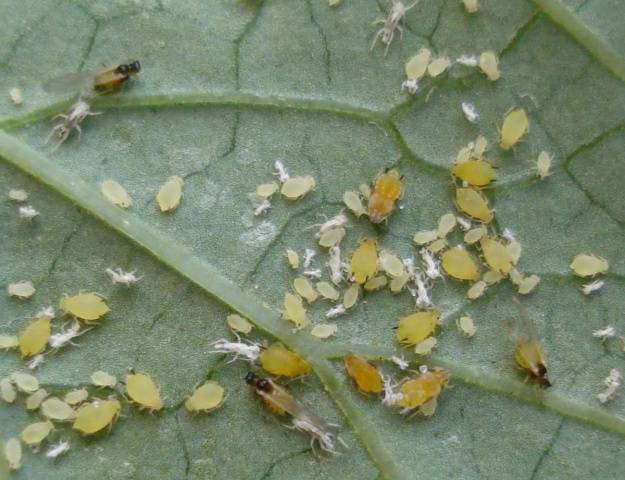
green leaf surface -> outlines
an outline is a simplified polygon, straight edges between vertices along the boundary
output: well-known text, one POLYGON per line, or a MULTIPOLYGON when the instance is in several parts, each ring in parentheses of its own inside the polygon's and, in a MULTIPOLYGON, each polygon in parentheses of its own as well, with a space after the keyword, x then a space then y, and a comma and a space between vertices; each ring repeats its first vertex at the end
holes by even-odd
MULTIPOLYGON (((163 411, 151 415, 124 403, 123 414, 111 431, 85 440, 61 425, 50 440, 68 439, 73 449, 54 462, 41 453, 25 452, 24 467, 10 476, 17 479, 307 479, 409 479, 414 478, 519 479, 618 478, 624 470, 625 394, 602 407, 595 396, 612 367, 625 372, 625 356, 618 340, 601 343, 591 332, 611 323, 625 336, 625 206, 623 154, 625 143, 625 33, 622 3, 573 0, 481 0, 481 10, 471 17, 453 0, 423 0, 407 14, 403 40, 398 35, 384 59, 381 44, 369 55, 375 19, 388 14, 387 2, 345 0, 334 9, 324 1, 86 1, 0 1, 0 92, 19 86, 25 102, 16 107, 6 94, 0 100, 0 236, 0 288, 19 280, 32 280, 38 292, 24 302, 0 295, 1 333, 17 333, 42 306, 57 305, 59 296, 84 290, 102 293, 112 310, 99 326, 75 340, 80 344, 49 355, 36 374, 47 391, 57 394, 88 383, 90 373, 101 368, 122 378, 130 367, 154 376, 166 401, 163 411), (513 347, 501 322, 515 315, 509 283, 490 288, 484 297, 469 304, 465 286, 451 280, 437 283, 432 297, 443 313, 438 348, 427 362, 450 369, 453 387, 443 392, 433 418, 405 417, 356 392, 344 374, 341 358, 351 350, 381 361, 384 372, 402 375, 388 360, 397 353, 419 362, 409 351, 396 348, 392 327, 415 306, 409 294, 371 293, 338 322, 337 336, 321 342, 305 331, 296 333, 280 317, 283 296, 295 277, 283 255, 288 247, 300 252, 315 245, 311 226, 342 209, 342 193, 370 180, 383 168, 394 164, 406 178, 402 206, 382 229, 352 217, 341 251, 348 256, 364 235, 375 235, 381 245, 404 257, 417 254, 411 239, 415 231, 435 228, 440 215, 454 209, 448 168, 457 151, 481 133, 491 141, 488 157, 498 166, 498 182, 487 193, 496 210, 496 229, 510 228, 524 247, 519 269, 542 276, 536 292, 522 299, 543 339, 554 387, 543 393, 524 381, 512 362, 513 347), (259 328, 254 338, 281 341, 310 361, 315 375, 287 387, 324 419, 341 425, 341 436, 349 446, 339 457, 315 454, 306 435, 284 428, 282 420, 264 409, 243 381, 248 364, 210 353, 212 341, 231 336, 223 320, 233 310, 245 316, 259 328), (85 119, 81 141, 74 135, 54 153, 45 142, 53 115, 64 112, 75 98, 43 92, 41 82, 56 75, 136 58, 142 60, 143 71, 122 93, 94 99, 92 108, 104 114, 85 119), (456 70, 424 85, 414 98, 400 92, 405 60, 423 46, 454 57, 491 49, 501 54, 502 79, 492 84, 473 70, 456 70), (311 174, 317 179, 317 190, 295 203, 276 198, 269 214, 254 218, 250 195, 258 185, 271 179, 275 160, 282 160, 293 175, 311 174), (567 268, 573 255, 591 251, 611 262, 604 289, 586 298, 567 268), (228 398, 220 409, 208 415, 191 415, 181 406, 195 385, 210 377, 225 386, 228 398), (510 153, 496 148, 502 117, 514 105, 529 110, 530 132, 510 153), (161 214, 154 199, 160 185, 173 174, 185 178, 183 204, 172 214, 161 214), (126 212, 108 203, 99 192, 100 182, 114 177, 133 196, 133 206, 126 212), (25 188, 40 216, 28 223, 5 195, 12 188, 25 188), (112 265, 136 271, 145 278, 131 288, 111 285, 103 271, 112 265), (542 149, 554 154, 554 175, 537 181, 531 163, 542 149), (454 320, 467 312, 475 319, 479 331, 472 340, 460 336, 454 320), (461 101, 473 101, 481 115, 476 125, 466 122, 460 108, 461 101)), ((38 415, 26 413, 22 397, 13 405, 0 404, 0 442, 16 435, 38 415)), ((14 351, 1 354, 0 377, 26 366, 14 351)), ((313 323, 322 321, 329 304, 319 300, 308 310, 313 323)), ((321 269, 328 256, 321 252, 313 265, 321 269)), ((0 461, 0 479, 7 475, 0 461)))

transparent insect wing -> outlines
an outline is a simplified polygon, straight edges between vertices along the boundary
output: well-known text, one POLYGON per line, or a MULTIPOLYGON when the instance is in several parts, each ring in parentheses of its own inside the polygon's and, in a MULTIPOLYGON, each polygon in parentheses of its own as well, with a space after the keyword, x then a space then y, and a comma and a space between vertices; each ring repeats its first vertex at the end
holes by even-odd
POLYGON ((519 312, 518 319, 511 327, 509 325, 511 336, 516 345, 515 360, 520 367, 526 370, 535 377, 540 385, 545 388, 551 385, 547 378, 546 363, 541 348, 541 344, 533 325, 526 310, 515 297, 514 302, 519 312))
POLYGON ((271 387, 268 392, 257 388, 255 389, 256 393, 270 404, 294 417, 299 416, 305 409, 291 394, 271 380, 267 379, 271 387))
POLYGON ((49 93, 63 93, 75 90, 92 88, 94 84, 94 81, 99 72, 97 71, 84 71, 78 72, 69 73, 53 78, 42 85, 43 90, 49 93))

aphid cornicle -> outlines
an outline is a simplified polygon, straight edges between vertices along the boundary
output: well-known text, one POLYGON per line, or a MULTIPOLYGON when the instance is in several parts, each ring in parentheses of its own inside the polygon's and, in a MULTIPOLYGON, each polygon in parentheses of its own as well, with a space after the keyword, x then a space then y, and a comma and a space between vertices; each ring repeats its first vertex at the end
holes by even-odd
POLYGON ((129 78, 139 73, 141 69, 140 61, 136 60, 127 64, 120 64, 103 70, 95 71, 87 71, 71 73, 52 79, 43 85, 43 90, 53 93, 57 93, 88 88, 102 94, 112 92, 117 90, 127 82, 129 78))
POLYGON ((392 212, 397 202, 401 196, 403 188, 402 183, 403 178, 396 169, 387 169, 375 178, 373 185, 372 192, 368 202, 368 214, 371 222, 377 224, 385 220, 392 212))
POLYGON ((547 369, 545 360, 541 350, 541 345, 532 325, 526 310, 515 297, 513 300, 519 312, 519 318, 516 323, 506 322, 510 330, 510 334, 516 345, 515 358, 517 365, 535 379, 538 384, 541 388, 547 388, 552 385, 547 376, 547 369))

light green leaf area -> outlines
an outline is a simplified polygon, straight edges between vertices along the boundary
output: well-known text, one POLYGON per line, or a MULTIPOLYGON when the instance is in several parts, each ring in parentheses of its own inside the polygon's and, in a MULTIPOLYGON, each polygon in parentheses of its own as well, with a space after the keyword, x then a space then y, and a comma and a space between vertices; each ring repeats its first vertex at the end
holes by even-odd
MULTIPOLYGON (((389 12, 386 2, 344 0, 334 10, 324 1, 83 1, 19 1, 1 3, 0 63, 0 288, 19 280, 31 280, 38 291, 27 301, 0 295, 0 333, 18 333, 42 306, 57 305, 61 295, 93 290, 104 296, 112 311, 97 326, 74 341, 78 344, 48 355, 36 374, 47 391, 60 395, 81 385, 100 398, 111 394, 88 386, 90 373, 102 369, 123 378, 130 367, 150 374, 160 387, 166 407, 150 415, 123 401, 123 414, 110 431, 84 439, 60 423, 49 441, 70 440, 71 451, 55 461, 28 450, 15 479, 372 479, 563 479, 618 478, 624 469, 625 395, 619 394, 604 407, 596 399, 611 368, 625 372, 625 356, 618 338, 602 343, 591 332, 610 323, 625 336, 625 202, 623 165, 625 108, 623 7, 618 2, 546 0, 481 0, 480 12, 468 16, 457 1, 425 0, 407 14, 403 40, 397 34, 386 58, 381 44, 368 53, 376 28, 371 22, 389 12), (402 205, 380 229, 352 216, 341 250, 346 260, 364 235, 375 236, 380 245, 404 257, 418 254, 411 240, 416 231, 435 228, 441 214, 454 210, 449 167, 458 150, 481 134, 491 142, 487 156, 498 166, 496 185, 485 191, 496 211, 495 231, 509 228, 524 247, 519 270, 542 276, 537 291, 522 299, 543 341, 553 388, 540 392, 514 367, 513 350, 502 321, 516 316, 508 281, 489 289, 483 298, 470 303, 465 298, 467 286, 449 279, 437 282, 432 295, 443 316, 437 351, 425 360, 395 346, 393 326, 415 307, 409 293, 371 292, 337 322, 337 336, 321 342, 306 330, 296 333, 280 317, 283 296, 296 276, 286 262, 285 249, 315 248, 312 226, 342 210, 342 194, 370 181, 383 167, 396 166, 406 178, 402 205), (287 384, 290 390, 322 418, 339 425, 347 447, 336 457, 312 452, 308 436, 284 427, 287 421, 266 410, 242 379, 251 366, 211 352, 211 342, 231 336, 224 317, 235 310, 257 325, 253 340, 281 341, 311 362, 315 375, 287 384), (340 362, 349 350, 378 360, 384 372, 400 380, 405 374, 388 361, 393 354, 449 369, 452 379, 433 418, 403 416, 354 390, 340 362), (85 119, 80 142, 75 133, 56 151, 44 141, 53 124, 49 118, 65 111, 75 98, 45 93, 40 84, 53 76, 133 59, 141 60, 144 70, 122 92, 93 100, 92 108, 104 114, 85 119), (400 91, 406 60, 423 46, 453 58, 490 49, 500 54, 502 78, 494 84, 474 70, 457 67, 435 80, 425 80, 414 98, 400 91), (274 161, 281 160, 292 175, 314 175, 317 190, 295 202, 275 197, 270 212, 255 218, 250 197, 258 184, 272 180, 274 161), (577 253, 595 253, 611 262, 604 289, 586 298, 569 270, 570 259, 577 253), (228 398, 220 409, 208 415, 189 415, 182 404, 195 385, 209 378, 225 386, 228 398), (527 109, 531 131, 511 152, 497 148, 501 119, 511 107, 527 109), (184 178, 182 203, 176 211, 162 215, 154 199, 160 185, 173 174, 184 178), (124 185, 134 202, 126 212, 106 202, 98 187, 109 177, 124 185), (25 188, 40 216, 28 223, 6 196, 10 188, 25 188), (109 266, 135 271, 144 278, 131 288, 111 284, 103 271, 109 266), (554 174, 543 181, 536 179, 532 163, 543 149, 554 156, 554 174), (472 340, 460 336, 454 320, 468 312, 479 329, 472 340), (462 101, 474 102, 481 116, 476 124, 466 122, 460 107, 462 101), (7 93, 13 86, 22 89, 24 104, 13 105, 7 93)), ((22 395, 14 405, 0 404, 0 442, 16 435, 39 415, 26 412, 22 395)), ((26 368, 16 352, 1 353, 0 377, 26 368)), ((321 323, 331 304, 320 299, 308 310, 312 323, 321 323)), ((327 252, 320 250, 312 265, 325 271, 327 252)), ((58 330, 67 318, 59 316, 53 323, 58 330)), ((8 475, 0 462, 0 479, 8 475)))

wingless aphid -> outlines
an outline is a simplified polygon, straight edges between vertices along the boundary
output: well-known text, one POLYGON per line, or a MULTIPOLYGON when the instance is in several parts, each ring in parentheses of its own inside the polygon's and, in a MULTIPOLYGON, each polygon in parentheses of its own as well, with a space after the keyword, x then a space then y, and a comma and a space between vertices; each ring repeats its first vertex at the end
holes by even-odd
POLYGON ((76 130, 78 133, 78 139, 80 140, 82 131, 80 125, 81 122, 88 116, 100 115, 103 112, 92 112, 88 103, 79 99, 76 103, 72 105, 66 114, 59 114, 54 117, 54 119, 61 118, 62 122, 54 126, 47 139, 46 142, 53 136, 55 135, 60 139, 53 149, 53 152, 60 147, 68 138, 72 130, 76 130))
POLYGON ((257 395, 262 398, 269 408, 276 413, 289 414, 292 418, 293 428, 307 433, 311 435, 311 446, 314 446, 314 441, 318 442, 322 450, 334 455, 338 453, 336 445, 337 440, 342 441, 336 434, 336 428, 324 421, 295 399, 291 394, 271 380, 267 378, 262 378, 252 372, 248 372, 245 378, 246 383, 252 387, 257 395))
POLYGON ((392 212, 397 202, 400 198, 402 194, 402 177, 396 169, 390 169, 378 175, 374 181, 372 192, 368 202, 368 212, 370 220, 373 224, 378 224, 385 220, 392 212))
POLYGON ((86 71, 67 74, 53 79, 44 84, 43 89, 48 92, 55 93, 81 89, 92 89, 98 93, 109 93, 117 90, 127 82, 129 78, 140 72, 141 68, 141 63, 137 60, 127 64, 120 64, 103 70, 95 71, 86 71))
POLYGON ((386 45, 386 47, 384 55, 386 56, 394 37, 395 30, 399 30, 401 39, 403 36, 403 29, 399 26, 399 22, 402 21, 406 13, 415 6, 416 6, 419 0, 416 0, 414 3, 407 7, 400 1, 392 0, 393 2, 390 13, 386 19, 379 19, 374 22, 374 24, 383 24, 383 26, 376 34, 369 50, 372 51, 376 44, 378 39, 380 39, 382 43, 386 45))

